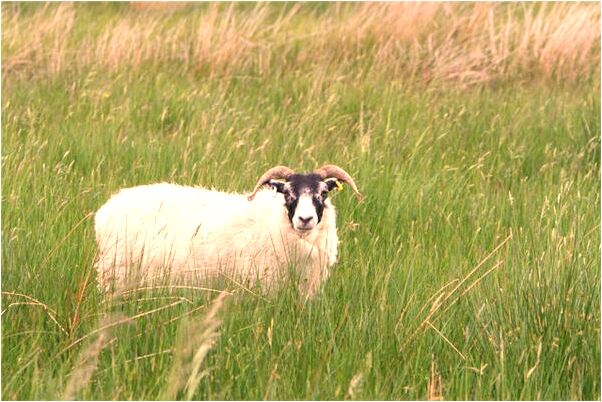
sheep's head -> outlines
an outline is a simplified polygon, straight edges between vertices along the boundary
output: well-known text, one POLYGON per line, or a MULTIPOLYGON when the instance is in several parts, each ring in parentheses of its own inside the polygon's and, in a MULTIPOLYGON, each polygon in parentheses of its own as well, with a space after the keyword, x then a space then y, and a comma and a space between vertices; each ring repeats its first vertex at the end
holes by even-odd
POLYGON ((285 205, 292 227, 299 232, 309 232, 321 222, 324 209, 328 207, 327 199, 330 191, 336 188, 342 188, 341 182, 348 183, 361 201, 362 196, 350 175, 340 168, 334 165, 325 165, 311 173, 297 173, 284 166, 277 166, 264 173, 257 183, 253 193, 248 197, 251 201, 259 189, 264 185, 268 185, 284 195, 285 205))

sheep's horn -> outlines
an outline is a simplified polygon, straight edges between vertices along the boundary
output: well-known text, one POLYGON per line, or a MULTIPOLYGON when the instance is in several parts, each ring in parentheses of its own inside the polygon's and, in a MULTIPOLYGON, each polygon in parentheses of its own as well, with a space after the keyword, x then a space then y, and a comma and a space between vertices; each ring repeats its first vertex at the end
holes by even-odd
POLYGON ((253 200, 256 194, 261 187, 273 179, 283 179, 287 180, 295 172, 289 168, 285 166, 277 166, 270 169, 263 174, 258 181, 252 193, 247 197, 249 201, 253 200))
POLYGON ((363 198, 363 195, 359 191, 352 177, 346 172, 341 168, 335 165, 325 165, 315 170, 314 173, 322 177, 323 180, 329 178, 335 178, 340 180, 350 185, 357 197, 360 202, 363 198))

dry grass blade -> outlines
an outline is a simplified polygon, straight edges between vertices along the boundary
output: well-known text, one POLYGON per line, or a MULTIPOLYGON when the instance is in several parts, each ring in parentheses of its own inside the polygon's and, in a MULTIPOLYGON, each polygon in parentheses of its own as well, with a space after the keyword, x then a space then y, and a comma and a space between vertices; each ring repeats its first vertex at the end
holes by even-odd
POLYGON ((271 303, 271 301, 263 296, 253 291, 236 280, 231 276, 223 272, 220 272, 220 275, 224 278, 231 282, 240 289, 258 298, 259 298, 268 303, 271 303))
POLYGON ((179 320, 186 316, 191 315, 202 309, 203 309, 207 307, 206 303, 196 307, 166 321, 161 324, 165 325, 179 320))
POLYGON ((463 291, 460 296, 464 296, 467 293, 479 283, 482 279, 488 275, 502 264, 503 261, 499 260, 493 267, 488 270, 463 291))
MULTIPOLYGON (((138 356, 134 358, 123 361, 124 366, 125 365, 147 359, 152 359, 152 358, 166 354, 170 354, 173 353, 173 349, 166 349, 168 350, 163 350, 139 356, 138 356)), ((99 373, 105 372, 110 370, 114 368, 112 367, 108 367, 101 370, 100 369, 99 373)))
POLYGON ((201 371, 202 364, 210 349, 214 346, 215 340, 219 334, 218 329, 222 322, 217 318, 217 314, 221 308, 228 293, 222 292, 212 303, 211 307, 203 319, 191 322, 182 326, 180 333, 180 339, 179 343, 175 348, 174 364, 167 382, 167 387, 161 399, 176 399, 178 394, 181 390, 185 391, 185 395, 186 399, 191 400, 197 388, 200 381, 207 373, 206 371, 201 371))
POLYGON ((434 356, 432 356, 431 365, 431 371, 429 379, 427 386, 427 399, 431 401, 437 401, 444 400, 443 392, 442 379, 441 375, 436 368, 436 364, 434 356))
POLYGON ((101 351, 107 346, 110 336, 110 331, 112 327, 111 322, 115 319, 101 320, 100 329, 97 333, 96 340, 90 344, 87 348, 83 349, 80 354, 77 362, 70 376, 62 396, 62 400, 75 400, 77 393, 87 386, 98 366, 98 361, 101 351))
POLYGON ((493 267, 488 270, 478 278, 471 284, 456 298, 447 305, 443 311, 442 314, 446 312, 456 303, 467 293, 475 287, 481 280, 492 272, 496 269, 501 265, 503 261, 499 260, 493 267))
POLYGON ((458 353, 463 360, 466 360, 466 358, 454 344, 441 332, 435 327, 432 323, 428 322, 428 325, 443 339, 449 344, 456 353, 458 353))
MULTIPOLYGON (((441 293, 432 304, 431 308, 425 319, 420 324, 415 331, 404 343, 403 347, 405 347, 409 342, 413 340, 418 333, 430 323, 430 319, 435 315, 450 297, 454 295, 463 284, 487 261, 505 244, 512 238, 512 234, 510 234, 499 244, 468 273, 453 289, 446 293, 441 293)), ((498 262, 493 268, 489 270, 468 287, 467 291, 473 287, 485 276, 499 266, 501 262, 498 262)), ((452 303, 447 306, 446 311, 449 307, 457 302, 460 298, 456 298, 452 303)), ((449 285, 448 283, 445 287, 449 285)))
POLYGON ((34 304, 38 304, 44 308, 48 311, 53 313, 56 314, 56 311, 40 301, 28 295, 20 293, 8 291, 2 291, 1 294, 7 296, 13 296, 22 297, 33 302, 34 304))
POLYGON ((442 291, 446 290, 445 289, 459 281, 460 280, 456 278, 451 281, 442 287, 429 298, 426 302, 421 308, 418 313, 419 316, 421 314, 430 303, 431 307, 439 303, 446 293, 442 291), (435 300, 435 302, 432 301, 435 300))
POLYGON ((362 374, 361 372, 354 375, 349 384, 347 392, 345 396, 345 400, 348 400, 352 398, 360 392, 362 388, 363 382, 363 372, 362 374))
MULTIPOLYGON (((56 315, 56 311, 49 307, 45 304, 34 298, 30 296, 18 293, 12 292, 7 292, 3 291, 1 295, 22 297, 31 301, 26 304, 34 305, 41 307, 46 313, 53 322, 64 334, 68 335, 68 333, 65 329, 57 320, 55 316, 56 315)), ((11 305, 15 305, 17 303, 13 303, 9 305, 3 310, 1 314, 3 314, 11 305)), ((20 304, 24 304, 26 303, 18 303, 20 304)))
POLYGON ((203 287, 188 285, 158 285, 154 286, 148 286, 130 289, 128 289, 122 292, 121 295, 126 295, 131 293, 143 291, 152 290, 169 289, 167 290, 177 289, 194 290, 211 292, 220 293, 225 292, 231 294, 233 293, 227 291, 203 287))
POLYGON ((178 301, 147 311, 137 314, 133 316, 120 319, 110 322, 93 331, 79 338, 63 349, 57 354, 57 356, 65 352, 89 337, 107 329, 114 326, 127 323, 134 320, 172 307, 180 304, 184 301, 179 300, 178 301))
POLYGON ((529 379, 531 376, 539 366, 540 362, 541 355, 542 349, 542 342, 540 337, 537 348, 536 360, 533 366, 533 367, 530 368, 526 374, 525 379, 529 379))
POLYGON ((47 264, 49 260, 54 254, 70 236, 74 233, 76 229, 82 225, 85 221, 94 215, 94 212, 90 212, 84 216, 79 222, 77 222, 63 238, 59 240, 52 250, 51 250, 45 258, 43 262, 43 264, 47 264))
POLYGON ((450 298, 462 285, 465 282, 487 261, 505 244, 514 236, 510 234, 484 258, 479 262, 476 267, 467 274, 448 294, 445 299, 446 300, 450 298))
POLYGON ((91 269, 86 269, 85 276, 78 289, 75 299, 76 301, 73 316, 71 320, 69 329, 70 335, 74 333, 78 326, 80 322, 80 309, 83 302, 86 290, 87 289, 92 271, 91 269))

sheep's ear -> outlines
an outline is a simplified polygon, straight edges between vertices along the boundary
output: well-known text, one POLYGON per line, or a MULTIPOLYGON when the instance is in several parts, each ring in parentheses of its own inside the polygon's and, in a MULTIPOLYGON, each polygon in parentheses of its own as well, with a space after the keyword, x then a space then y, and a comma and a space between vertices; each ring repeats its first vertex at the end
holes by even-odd
POLYGON ((337 179, 333 178, 331 179, 324 180, 327 186, 329 192, 330 191, 336 188, 338 188, 340 192, 343 188, 342 185, 337 179))
POLYGON ((276 189, 277 192, 282 193, 284 192, 284 188, 286 183, 281 181, 274 180, 270 180, 268 183, 271 187, 276 189))

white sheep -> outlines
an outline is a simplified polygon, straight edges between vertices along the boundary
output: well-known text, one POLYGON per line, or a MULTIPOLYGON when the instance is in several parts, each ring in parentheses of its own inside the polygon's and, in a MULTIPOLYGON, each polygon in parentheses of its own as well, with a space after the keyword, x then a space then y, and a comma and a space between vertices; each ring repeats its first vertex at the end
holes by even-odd
POLYGON ((96 267, 101 288, 108 291, 113 283, 118 289, 133 281, 146 283, 166 275, 170 278, 199 279, 211 277, 222 277, 240 284, 257 281, 268 290, 286 274, 289 264, 299 269, 301 289, 309 298, 314 295, 328 275, 329 269, 337 260, 337 237, 335 209, 328 197, 329 191, 341 187, 339 180, 350 185, 360 200, 361 195, 351 177, 342 169, 333 165, 326 165, 310 174, 297 174, 287 167, 277 166, 267 171, 259 180, 250 196, 216 191, 198 187, 188 187, 165 183, 139 186, 121 190, 99 209, 95 216, 95 228, 99 251, 96 267))

